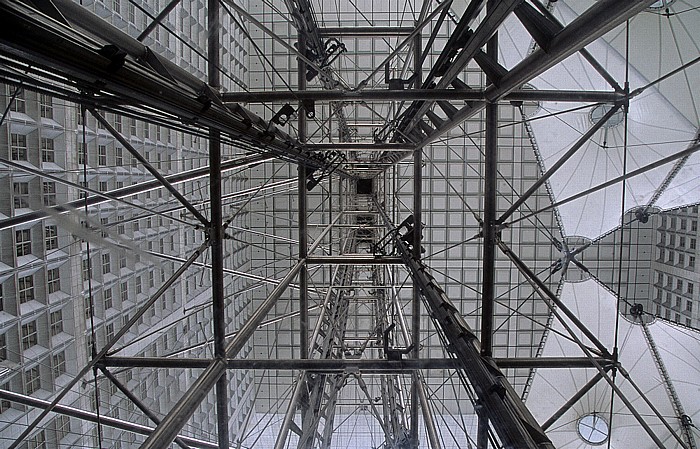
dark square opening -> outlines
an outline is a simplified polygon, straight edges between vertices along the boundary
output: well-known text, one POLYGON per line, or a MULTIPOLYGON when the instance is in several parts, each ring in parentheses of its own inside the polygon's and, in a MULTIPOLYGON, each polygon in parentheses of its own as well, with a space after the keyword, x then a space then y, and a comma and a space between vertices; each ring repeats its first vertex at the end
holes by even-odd
POLYGON ((373 193, 373 180, 371 179, 358 179, 357 182, 357 194, 368 195, 373 193))

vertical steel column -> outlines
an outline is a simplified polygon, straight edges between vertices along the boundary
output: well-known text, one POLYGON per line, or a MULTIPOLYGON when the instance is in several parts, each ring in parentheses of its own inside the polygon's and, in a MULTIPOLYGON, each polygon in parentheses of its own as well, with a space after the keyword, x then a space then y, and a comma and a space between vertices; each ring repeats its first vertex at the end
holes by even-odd
MULTIPOLYGON (((414 220, 413 253, 414 257, 419 260, 421 256, 422 216, 422 174, 423 152, 422 148, 414 149, 413 166, 413 212, 414 220)), ((412 373, 410 412, 410 438, 412 447, 418 448, 419 396, 419 386, 420 378, 417 372, 412 373)), ((420 317, 421 295, 418 285, 414 282, 413 287, 412 314, 412 335, 414 348, 412 356, 419 359, 420 337, 420 317)), ((421 64, 421 51, 422 43, 421 34, 419 33, 415 36, 413 45, 414 71, 415 80, 414 86, 419 87, 422 83, 421 64)))
MULTIPOLYGON (((304 165, 298 164, 298 207, 299 259, 307 258, 308 252, 307 209, 306 169, 304 165)), ((305 359, 309 357, 308 338, 309 329, 308 302, 308 273, 306 265, 303 265, 299 275, 299 296, 300 318, 300 357, 305 359)), ((307 118, 303 103, 299 101, 298 118, 298 141, 304 145, 306 138, 307 118)), ((307 86, 306 73, 307 67, 305 62, 299 57, 298 62, 298 91, 305 91, 307 86)), ((298 35, 299 50, 304 52, 306 48, 306 37, 301 31, 298 35)))
MULTIPOLYGON (((486 104, 485 139, 484 188, 484 211, 482 227, 483 242, 482 273, 481 344, 481 355, 485 357, 492 357, 492 341, 495 288, 494 284, 495 274, 496 218, 497 197, 496 199, 497 178, 498 142, 498 104, 494 102, 486 104)), ((478 413, 477 449, 486 449, 488 445, 488 417, 484 409, 478 413)), ((496 31, 487 43, 487 55, 497 62, 498 58, 498 32, 496 31)), ((489 0, 487 7, 487 14, 494 9, 496 2, 493 0, 489 0)))
MULTIPOLYGON (((226 345, 225 341, 226 327, 224 281, 223 241, 224 237, 222 210, 221 173, 221 147, 220 134, 219 130, 209 129, 210 194, 211 220, 209 235, 211 244, 212 268, 212 302, 214 345, 214 354, 217 359, 223 360, 226 356, 226 345)), ((220 54, 220 9, 218 0, 208 0, 208 81, 213 90, 218 90, 220 86, 219 68, 220 54)), ((217 380, 215 389, 216 397, 218 443, 220 449, 227 449, 229 445, 228 418, 228 377, 225 371, 217 380)))
MULTIPOLYGON (((481 331, 481 355, 488 357, 492 357, 492 345, 494 294, 496 220, 496 201, 498 136, 497 121, 498 107, 497 103, 490 103, 486 105, 485 140, 484 191, 484 211, 482 227, 483 240, 482 281, 482 308, 481 331)), ((497 61, 498 42, 497 31, 487 43, 487 55, 497 61)), ((489 0, 488 7, 493 9, 495 1, 489 0)))

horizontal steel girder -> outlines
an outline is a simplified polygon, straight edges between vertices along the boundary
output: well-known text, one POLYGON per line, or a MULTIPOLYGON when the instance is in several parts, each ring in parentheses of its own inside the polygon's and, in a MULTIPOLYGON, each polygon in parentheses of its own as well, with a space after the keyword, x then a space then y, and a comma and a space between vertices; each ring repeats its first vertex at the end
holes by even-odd
POLYGON ((412 27, 380 26, 372 27, 349 27, 326 27, 317 29, 321 37, 380 37, 385 38, 388 36, 396 37, 401 36, 408 36, 416 29, 412 27))
POLYGON ((396 257, 389 257, 385 256, 381 257, 376 257, 371 255, 357 254, 343 254, 345 255, 331 256, 309 256, 306 263, 310 265, 317 264, 330 264, 353 265, 378 265, 403 264, 402 258, 396 257))
MULTIPOLYGON (((232 359, 227 360, 227 369, 238 370, 249 370, 253 369, 268 370, 302 370, 312 372, 349 372, 384 373, 398 373, 429 369, 450 370, 461 368, 459 362, 451 358, 425 358, 421 359, 388 360, 384 359, 232 359)), ((104 358, 101 363, 107 367, 171 368, 185 368, 194 369, 205 368, 213 362, 209 359, 179 358, 145 357, 121 357, 114 356, 104 358)), ((500 368, 544 368, 593 368, 591 360, 585 357, 536 357, 534 358, 495 358, 491 359, 500 368)), ((602 358, 595 358, 601 365, 609 365, 612 361, 602 358)))
MULTIPOLYGON (((363 90, 321 90, 287 91, 241 92, 226 92, 221 95, 222 101, 226 103, 258 103, 311 100, 320 101, 344 101, 349 102, 372 101, 398 101, 429 100, 474 101, 487 99, 486 90, 476 89, 414 89, 400 90, 378 89, 365 89, 363 90)), ((532 101, 567 102, 619 102, 625 98, 624 94, 612 91, 530 90, 529 90, 516 90, 498 99, 507 102, 532 101)))
MULTIPOLYGON (((89 412, 73 407, 62 405, 56 405, 53 409, 54 413, 68 416, 126 431, 142 435, 150 435, 155 428, 103 415, 99 416, 93 412, 89 412)), ((47 408, 51 402, 26 395, 8 391, 0 390, 0 399, 38 408, 47 408)), ((218 449, 219 446, 215 443, 201 440, 186 436, 178 436, 181 440, 192 447, 201 448, 218 449)))

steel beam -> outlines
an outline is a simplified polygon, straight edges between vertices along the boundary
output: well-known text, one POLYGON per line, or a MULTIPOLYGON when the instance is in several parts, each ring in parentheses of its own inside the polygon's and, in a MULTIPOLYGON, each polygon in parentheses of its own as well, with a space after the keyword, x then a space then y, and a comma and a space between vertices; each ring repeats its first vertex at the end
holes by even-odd
POLYGON ((688 148, 666 157, 624 174, 579 193, 563 199, 529 214, 522 216, 516 220, 510 220, 510 224, 527 219, 540 213, 589 195, 592 193, 599 191, 623 181, 642 174, 646 172, 669 163, 686 157, 700 150, 700 144, 694 144, 688 148))
MULTIPOLYGON (((105 93, 114 100, 114 96, 123 102, 139 104, 178 118, 185 123, 217 129, 240 144, 260 147, 259 151, 289 160, 293 160, 314 168, 325 168, 325 164, 300 147, 296 141, 286 134, 240 106, 229 108, 222 105, 209 86, 198 80, 194 88, 193 76, 181 69, 182 77, 174 67, 171 75, 181 84, 175 83, 162 74, 135 62, 131 59, 115 60, 103 55, 98 46, 86 43, 86 37, 73 29, 47 18, 25 4, 3 2, 0 6, 0 40, 4 41, 0 56, 28 63, 28 73, 41 73, 46 70, 59 74, 79 87, 95 93, 105 93)), ((93 31, 103 33, 106 29, 117 40, 108 42, 129 53, 142 51, 143 45, 70 1, 64 0, 61 6, 75 6, 82 18, 93 20, 93 31)), ((85 97, 86 106, 94 107, 100 101, 94 97, 85 97)), ((343 176, 350 176, 339 168, 336 173, 343 176)), ((167 72, 171 73, 170 67, 166 65, 167 72)))
MULTIPOLYGON (((298 203, 298 221, 299 259, 305 259, 308 255, 308 230, 307 223, 308 219, 307 202, 307 168, 300 164, 298 168, 298 185, 297 189, 298 203)), ((307 265, 301 267, 299 275, 300 341, 299 345, 301 358, 309 357, 309 338, 308 289, 308 276, 307 265)), ((301 144, 306 143, 307 125, 307 117, 304 102, 298 101, 298 139, 301 144)), ((307 67, 303 60, 298 59, 297 77, 299 90, 303 92, 307 87, 306 71, 307 67)), ((298 34, 299 49, 307 48, 307 35, 300 30, 298 34)))
POLYGON ((88 108, 91 114, 95 117, 97 121, 103 125, 111 135, 117 139, 128 152, 143 165, 146 170, 161 183, 164 188, 171 194, 191 213, 206 227, 210 224, 204 215, 198 210, 175 188, 167 180, 159 171, 155 169, 145 157, 135 149, 127 139, 123 136, 100 114, 93 108, 88 108))
MULTIPOLYGON (((261 103, 305 100, 354 102, 427 100, 472 101, 486 100, 486 91, 481 89, 428 89, 421 88, 401 90, 375 89, 351 90, 315 90, 242 92, 226 92, 221 94, 222 102, 227 103, 261 103)), ((612 103, 622 101, 626 98, 625 94, 613 91, 531 90, 516 90, 504 96, 499 100, 505 102, 528 101, 612 103)))
MULTIPOLYGON (((201 375, 167 415, 143 444, 141 449, 160 449, 171 444, 177 434, 189 419, 201 402, 209 393, 219 379, 227 369, 226 361, 222 359, 216 359, 209 364, 201 375)), ((226 348, 226 355, 229 359, 237 355, 257 328, 262 322, 269 311, 275 304, 298 273, 305 260, 301 260, 293 266, 285 277, 270 294, 243 326, 226 348)))
MULTIPOLYGON (((441 328, 465 375, 474 389, 479 404, 483 406, 503 446, 515 449, 554 449, 554 447, 498 367, 488 357, 482 357, 478 350, 479 342, 477 337, 431 275, 429 268, 419 261, 414 259, 402 241, 395 237, 394 244, 409 270, 410 275, 419 285, 429 311, 441 328)), ((384 210, 374 203, 388 224, 389 218, 384 210)))
POLYGON ((528 190, 519 197, 510 207, 510 208, 499 217, 498 224, 502 223, 513 213, 555 173, 581 148, 593 137, 598 130, 600 130, 611 117, 620 110, 621 105, 615 105, 596 123, 583 134, 562 157, 557 160, 537 181, 532 184, 528 190))
MULTIPOLYGON (((459 368, 459 362, 451 358, 413 358, 398 360, 376 359, 235 359, 228 358, 226 364, 228 369, 237 370, 303 370, 311 372, 350 372, 357 370, 364 372, 387 373, 398 373, 416 370, 447 370, 459 368)), ((205 369, 214 361, 210 359, 188 358, 138 357, 107 356, 100 362, 100 366, 115 367, 181 369, 205 369)), ((563 369, 590 368, 594 365, 588 357, 545 357, 519 358, 496 358, 490 359, 501 369, 535 369, 563 369)), ((611 360, 603 358, 594 358, 596 362, 606 366, 612 364, 611 360)))
MULTIPOLYGON (((63 205, 59 205, 0 220, 0 230, 22 225, 58 214, 67 213, 84 206, 87 201, 87 206, 93 206, 114 200, 119 200, 134 195, 161 188, 162 184, 157 180, 151 180, 102 193, 101 195, 90 196, 85 199, 76 200, 63 205)), ((224 161, 221 165, 221 173, 258 164, 274 158, 266 155, 253 155, 234 160, 224 161)), ((164 177, 172 185, 202 178, 209 175, 210 168, 207 166, 164 177)))
POLYGON ((143 41, 156 27, 160 25, 162 21, 178 4, 181 0, 171 0, 169 4, 165 7, 145 29, 141 32, 137 38, 138 41, 143 41))
MULTIPOLYGON (((54 413, 72 417, 83 420, 134 433, 142 435, 148 435, 153 432, 154 428, 127 421, 113 418, 101 415, 98 417, 95 413, 89 412, 73 407, 62 405, 57 405, 52 409, 54 413)), ((42 408, 46 408, 51 405, 49 401, 22 394, 0 389, 0 399, 18 403, 31 407, 42 408)), ((211 449, 218 449, 218 444, 180 435, 177 439, 180 439, 186 444, 192 447, 211 449)))
MULTIPOLYGON (((133 394, 133 392, 124 385, 104 366, 100 366, 100 370, 108 380, 118 388, 126 397, 129 400, 156 425, 160 424, 160 420, 157 415, 150 410, 140 399, 133 394)), ((189 449, 189 445, 179 437, 176 437, 174 442, 183 449, 189 449)))
MULTIPOLYGON (((654 0, 602 0, 597 2, 553 37, 546 51, 540 47, 500 78, 497 85, 493 84, 484 89, 484 101, 476 101, 470 106, 466 106, 461 109, 434 132, 417 143, 417 148, 431 144, 445 134, 484 109, 487 103, 498 102, 508 94, 547 70, 609 31, 645 9, 654 0)), ((391 161, 396 162, 410 155, 410 153, 386 155, 379 162, 391 161)))
POLYGON ((142 304, 139 308, 126 324, 124 324, 96 355, 93 359, 89 361, 78 373, 73 379, 63 386, 53 399, 35 418, 24 430, 17 439, 10 445, 8 449, 14 449, 24 441, 38 424, 47 416, 79 381, 97 365, 99 361, 105 357, 110 350, 145 313, 179 278, 196 260, 202 253, 209 244, 208 241, 203 243, 149 299, 149 300, 142 304))
POLYGON ((603 377, 603 375, 597 372, 596 375, 592 378, 578 391, 549 418, 542 424, 542 429, 546 431, 553 424, 559 419, 575 404, 593 388, 603 377))
MULTIPOLYGON (((212 318, 214 346, 214 355, 217 360, 223 360, 226 356, 226 315, 224 281, 224 231, 222 204, 221 151, 221 135, 219 130, 210 128, 208 141, 210 174, 209 197, 211 222, 209 228, 209 234, 211 257, 212 301, 212 318)), ((218 0, 207 0, 207 61, 208 83, 211 88, 216 91, 220 88, 219 68, 221 57, 220 36, 221 32, 220 13, 220 4, 218 0)), ((226 371, 220 375, 215 386, 217 426, 219 449, 229 449, 229 418, 228 377, 226 371)))
MULTIPOLYGON (((492 357, 495 286, 495 251, 497 227, 496 221, 498 169, 498 104, 487 104, 486 109, 484 161, 484 205, 483 220, 481 224, 483 241, 482 256, 481 327, 481 355, 485 357, 492 357)), ((487 43, 487 57, 497 62, 498 56, 498 34, 496 30, 487 43)), ((494 8, 495 2, 491 0, 487 3, 487 13, 494 8)), ((482 430, 488 427, 479 425, 482 430)), ((486 418, 482 413, 480 420, 486 418)))
POLYGON ((403 264, 401 258, 389 256, 376 256, 361 254, 342 254, 334 256, 309 256, 307 262, 309 265, 318 264, 329 264, 352 265, 374 265, 403 264))
POLYGON ((334 37, 338 36, 347 37, 376 37, 385 38, 388 36, 397 37, 410 35, 414 31, 414 27, 384 26, 367 27, 357 26, 351 26, 347 27, 327 27, 319 28, 318 32, 321 37, 334 37))

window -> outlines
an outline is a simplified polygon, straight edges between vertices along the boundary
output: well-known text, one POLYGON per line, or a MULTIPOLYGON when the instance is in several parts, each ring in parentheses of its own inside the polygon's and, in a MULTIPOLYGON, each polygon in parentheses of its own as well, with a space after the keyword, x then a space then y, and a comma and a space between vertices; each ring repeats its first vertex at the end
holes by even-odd
POLYGON ((674 261, 675 255, 673 251, 669 251, 668 253, 668 257, 667 261, 671 263, 675 262, 674 261))
POLYGON ((15 96, 12 106, 11 110, 15 112, 26 113, 26 103, 24 91, 22 88, 11 89, 8 85, 8 91, 9 89, 8 96, 10 97, 15 96))
POLYGON ((125 226, 123 223, 125 219, 126 218, 122 215, 118 215, 117 218, 117 223, 118 221, 117 228, 117 233, 120 234, 120 235, 125 233, 125 226))
POLYGON ((119 269, 126 268, 127 264, 127 260, 126 253, 125 251, 121 251, 119 254, 119 269))
POLYGON ((664 274, 660 272, 658 274, 658 283, 662 285, 664 280, 664 274))
POLYGON ((56 439, 60 442, 64 438, 71 432, 70 423, 70 417, 63 415, 57 415, 54 421, 54 425, 56 432, 56 439))
POLYGON ((696 249, 696 240, 695 238, 691 238, 690 240, 689 247, 691 249, 696 249))
POLYGON ((133 230, 135 232, 139 231, 140 227, 139 222, 139 220, 135 220, 132 224, 133 230))
POLYGON ((26 182, 13 182, 14 202, 14 208, 29 208, 29 184, 26 182))
POLYGON ((40 113, 41 117, 48 118, 53 118, 53 110, 52 97, 44 94, 40 94, 39 97, 40 109, 40 113))
POLYGON ((692 305, 693 307, 692 301, 688 300, 686 303, 686 311, 688 312, 692 312, 692 305))
POLYGON ((103 166, 107 165, 107 149, 106 145, 98 145, 98 165, 103 166))
POLYGON ((682 290, 683 286, 683 281, 680 279, 679 278, 676 282, 676 289, 681 290, 682 290))
POLYGON ((135 5, 131 2, 130 1, 127 5, 127 19, 129 23, 134 24, 135 22, 135 5))
POLYGON ((695 220, 691 221, 691 231, 697 231, 697 222, 698 221, 695 220))
POLYGON ((48 293, 51 294, 60 291, 60 279, 59 268, 52 269, 47 269, 47 279, 48 293))
POLYGON ((676 229, 676 219, 675 217, 671 217, 670 222, 670 228, 675 229, 676 229))
POLYGON ((21 333, 22 351, 26 350, 38 344, 38 337, 36 321, 32 321, 22 325, 21 328, 21 333))
POLYGON ((31 234, 30 229, 24 229, 22 230, 15 231, 16 237, 16 253, 17 257, 19 257, 31 254, 31 234))
POLYGON ((110 323, 106 325, 106 338, 107 342, 111 341, 113 338, 115 334, 114 327, 114 323, 110 323))
POLYGON ((42 430, 33 437, 28 440, 27 449, 47 449, 45 432, 46 431, 42 430))
POLYGON ((689 327, 691 326, 691 320, 690 318, 686 318, 685 321, 685 325, 689 327))
POLYGON ((8 360, 7 359, 7 348, 6 335, 4 334, 0 334, 0 361, 8 360))
POLYGON ((150 271, 149 272, 149 287, 152 288, 154 287, 155 283, 154 271, 152 270, 150 271))
POLYGON ((108 274, 111 270, 111 262, 110 255, 108 254, 103 254, 102 257, 102 270, 103 274, 108 274))
POLYGON ((135 286, 136 294, 141 294, 142 292, 142 284, 141 277, 139 276, 137 276, 135 280, 135 286))
POLYGON ((42 162, 53 163, 55 162, 54 141, 53 139, 45 138, 41 138, 41 148, 42 162))
POLYGON ((82 262, 82 280, 85 281, 89 280, 91 276, 91 272, 90 261, 89 259, 83 259, 82 262))
POLYGON ((55 182, 43 182, 43 202, 44 206, 52 206, 57 204, 56 199, 56 186, 55 182))
POLYGON ((56 225, 50 225, 45 227, 44 231, 45 235, 45 247, 46 251, 54 250, 58 248, 58 244, 57 227, 56 225))
POLYGON ((680 265, 684 265, 685 263, 685 254, 681 253, 679 253, 678 256, 678 264, 680 265))
POLYGON ((81 142, 78 142, 78 148, 77 146, 78 152, 78 163, 79 165, 83 165, 87 164, 87 159, 88 161, 86 147, 85 143, 81 142))
POLYGON ((128 283, 124 282, 120 284, 120 297, 122 302, 128 301, 129 297, 128 292, 128 283))
POLYGON ((100 219, 101 229, 101 235, 103 238, 107 238, 109 236, 107 230, 107 229, 109 225, 108 218, 102 218, 100 219))
POLYGON ((675 240, 676 235, 675 234, 671 234, 670 236, 669 243, 671 246, 675 246, 676 242, 675 240))
MULTIPOLYGON (((136 135, 137 131, 136 119, 132 118, 130 120, 130 134, 135 135, 136 135)), ((130 17, 129 22, 134 22, 132 12, 135 8, 135 7, 130 1, 129 6, 129 15, 130 17)))
POLYGON ((39 368, 38 366, 28 370, 24 372, 25 384, 25 394, 30 395, 40 389, 40 383, 39 368))
POLYGON ((145 139, 150 139, 150 127, 148 124, 144 124, 143 134, 145 139))
POLYGON ((93 315, 94 311, 92 302, 90 297, 86 297, 84 298, 84 302, 85 320, 90 319, 93 315))
POLYGON ((12 160, 18 160, 27 161, 27 141, 26 136, 21 134, 11 133, 11 156, 12 160))
POLYGON ((112 291, 111 289, 107 289, 103 291, 103 302, 105 311, 111 308, 113 308, 113 302, 112 291))
POLYGON ((680 309, 682 304, 681 302, 681 298, 677 296, 675 300, 675 307, 678 309, 680 309))
POLYGON ((689 256, 688 264, 689 268, 694 269, 695 267, 695 256, 689 256))
POLYGON ((21 305, 29 301, 34 300, 34 290, 33 275, 29 275, 29 276, 18 278, 18 293, 21 305))
POLYGON ((50 313, 50 334, 52 337, 57 335, 63 331, 63 325, 62 310, 58 310, 50 313))
POLYGON ((687 293, 689 294, 693 294, 694 292, 694 284, 692 283, 688 283, 687 288, 687 293))
POLYGON ((117 147, 116 149, 115 147, 115 165, 118 166, 123 166, 123 150, 121 147, 117 147))
POLYGON ((681 248, 685 248, 686 244, 686 240, 684 236, 680 236, 679 239, 679 245, 681 248))
POLYGON ((79 193, 79 197, 81 198, 85 198, 87 195, 87 189, 89 189, 89 186, 88 181, 79 181, 78 183, 81 187, 82 188, 79 193))
POLYGON ((108 183, 105 181, 100 181, 98 185, 99 190, 102 192, 106 192, 108 189, 108 183))
POLYGON ((686 230, 686 221, 685 219, 681 219, 680 222, 680 229, 682 230, 686 230))
POLYGON ((66 373, 66 364, 65 353, 66 352, 62 351, 57 353, 52 356, 52 367, 54 378, 56 378, 66 373))

